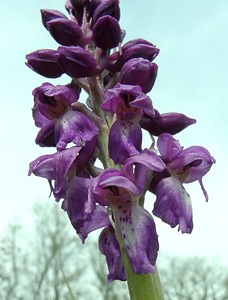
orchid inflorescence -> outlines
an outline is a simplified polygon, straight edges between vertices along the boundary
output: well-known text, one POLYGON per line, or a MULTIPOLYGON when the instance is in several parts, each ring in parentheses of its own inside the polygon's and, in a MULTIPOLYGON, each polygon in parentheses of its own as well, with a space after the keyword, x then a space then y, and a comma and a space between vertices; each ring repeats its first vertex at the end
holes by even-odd
POLYGON ((193 146, 184 149, 173 136, 197 121, 180 113, 161 113, 155 109, 148 94, 153 87, 157 74, 158 66, 153 61, 159 53, 159 49, 149 41, 139 38, 123 43, 125 33, 119 25, 120 11, 118 0, 71 0, 66 2, 66 9, 70 17, 57 10, 42 9, 41 13, 43 25, 60 45, 57 50, 44 49, 27 54, 27 66, 42 76, 49 78, 57 78, 66 73, 71 79, 70 84, 56 85, 46 82, 33 91, 34 103, 32 111, 35 124, 39 129, 35 142, 42 147, 55 147, 56 153, 40 156, 31 163, 28 172, 47 179, 56 201, 62 200, 62 207, 67 213, 72 224, 83 243, 90 232, 102 228, 99 239, 99 249, 106 257, 109 272, 108 277, 109 282, 116 279, 125 280, 126 276, 118 236, 121 238, 133 271, 137 274, 155 273, 155 264, 159 248, 158 237, 153 217, 143 206, 145 195, 148 191, 148 199, 155 195, 154 207, 152 213, 173 228, 177 226, 182 233, 191 233, 193 228, 191 200, 183 185, 198 180, 207 201, 208 197, 201 178, 208 172, 215 160, 206 149, 200 146, 193 146), (151 138, 151 144, 147 149, 142 147, 143 132, 148 132, 151 138), (86 92, 88 97, 85 103, 79 101, 82 89, 86 92))

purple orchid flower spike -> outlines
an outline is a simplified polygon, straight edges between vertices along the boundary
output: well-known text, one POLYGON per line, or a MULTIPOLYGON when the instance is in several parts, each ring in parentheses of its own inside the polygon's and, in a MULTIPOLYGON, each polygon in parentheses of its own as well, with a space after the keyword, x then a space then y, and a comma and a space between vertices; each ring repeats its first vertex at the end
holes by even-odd
POLYGON ((163 177, 159 175, 155 180, 157 181, 155 189, 156 199, 153 211, 153 214, 157 216, 172 227, 176 227, 179 223, 179 229, 184 233, 191 233, 193 228, 191 202, 190 197, 181 184, 195 181, 199 181, 206 199, 208 201, 208 196, 202 182, 202 178, 210 169, 215 160, 205 148, 199 146, 195 146, 184 149, 177 140, 174 139, 172 135, 164 133, 160 135, 157 142, 157 146, 163 160, 166 164, 167 169, 163 177))
POLYGON ((160 51, 153 43, 141 38, 134 39, 122 44, 126 34, 119 24, 120 16, 119 0, 67 0, 65 6, 69 16, 55 10, 41 9, 42 23, 56 42, 60 44, 57 50, 46 49, 35 51, 27 55, 27 66, 40 75, 50 78, 57 78, 64 74, 68 75, 69 83, 65 85, 55 85, 45 82, 33 91, 34 101, 32 112, 35 123, 39 130, 35 142, 41 147, 54 147, 54 154, 42 155, 30 163, 29 173, 46 179, 50 185, 51 193, 68 216, 73 227, 83 243, 91 232, 100 229, 99 248, 101 253, 105 255, 108 268, 108 282, 115 280, 127 280, 131 299, 163 299, 156 264, 159 248, 158 237, 153 215, 158 217, 166 223, 184 233, 191 233, 193 227, 191 198, 185 189, 184 185, 198 180, 207 202, 208 196, 202 181, 215 161, 206 148, 199 146, 192 146, 184 149, 173 136, 197 121, 178 112, 158 113, 147 93, 151 91, 157 76, 158 67, 154 60, 160 51), (156 195, 152 215, 144 207, 144 200, 148 191, 156 195), (144 148, 144 131, 151 136, 153 143, 144 148), (80 102, 81 90, 87 94, 87 100, 80 102))

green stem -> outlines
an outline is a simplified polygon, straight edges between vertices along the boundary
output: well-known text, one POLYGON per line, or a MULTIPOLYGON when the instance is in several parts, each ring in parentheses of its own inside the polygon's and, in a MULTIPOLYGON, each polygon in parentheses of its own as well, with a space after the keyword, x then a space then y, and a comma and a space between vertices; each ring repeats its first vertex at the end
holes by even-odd
POLYGON ((93 110, 96 116, 98 116, 104 123, 104 125, 100 126, 99 125, 100 132, 98 138, 99 147, 101 154, 101 159, 105 169, 109 167, 114 166, 114 164, 112 160, 109 155, 108 145, 108 141, 109 131, 111 126, 111 122, 112 122, 109 116, 102 110, 101 105, 103 101, 103 97, 104 97, 102 88, 100 87, 96 78, 94 77, 90 77, 92 78, 88 78, 88 81, 90 89, 90 98, 93 106, 93 110))
POLYGON ((164 299, 159 278, 158 272, 156 269, 156 273, 141 274, 139 275, 135 273, 134 272, 127 257, 123 257, 125 268, 125 269, 127 276, 127 280, 130 297, 131 300, 162 300, 164 299))
POLYGON ((98 142, 100 147, 101 156, 103 164, 105 168, 113 167, 114 165, 113 161, 112 160, 109 155, 108 146, 108 129, 106 128, 102 128, 101 130, 100 128, 100 133, 98 138, 98 142))

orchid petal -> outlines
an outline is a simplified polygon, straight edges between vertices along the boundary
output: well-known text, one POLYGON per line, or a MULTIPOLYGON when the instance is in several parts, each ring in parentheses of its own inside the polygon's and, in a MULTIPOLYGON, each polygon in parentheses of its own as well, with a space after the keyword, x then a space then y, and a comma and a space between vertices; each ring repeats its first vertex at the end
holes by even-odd
POLYGON ((151 216, 147 211, 137 204, 136 203, 131 205, 125 205, 114 207, 115 213, 115 222, 120 232, 132 267, 135 273, 138 274, 155 273, 155 268, 154 266, 156 261, 158 249, 159 247, 158 242, 158 238, 155 227, 155 224, 151 216))
POLYGON ((88 234, 96 230, 104 227, 109 225, 110 223, 110 221, 107 214, 107 209, 97 204, 93 212, 93 213, 87 221, 87 218, 80 229, 80 231, 79 235, 83 243, 84 243, 85 239, 87 238, 88 234))
POLYGON ((32 173, 36 176, 42 177, 48 179, 48 180, 52 180, 55 179, 56 175, 54 171, 53 156, 54 155, 45 155, 41 156, 36 159, 29 164, 29 170, 28 175, 31 175, 32 173))
POLYGON ((68 187, 66 200, 64 206, 64 207, 68 214, 70 220, 77 233, 80 234, 80 233, 85 221, 90 220, 93 213, 95 209, 95 204, 89 196, 88 198, 88 191, 90 183, 90 179, 78 177, 74 176, 70 181, 68 187))
POLYGON ((180 229, 182 233, 191 233, 192 229, 193 229, 192 214, 191 200, 189 196, 180 182, 176 177, 170 177, 162 179, 157 185, 156 190, 156 200, 154 205, 153 214, 158 217, 164 222, 169 224, 173 228, 178 225, 178 232, 180 229))
POLYGON ((99 246, 100 252, 106 256, 106 259, 109 271, 108 277, 108 282, 110 282, 117 279, 118 280, 126 280, 126 276, 121 256, 120 248, 113 229, 110 225, 109 227, 104 228, 100 235, 99 242, 99 246))
POLYGON ((66 148, 67 144, 73 142, 75 145, 80 146, 84 145, 85 142, 93 139, 97 135, 99 131, 97 127, 88 117, 81 113, 76 111, 68 110, 68 112, 61 117, 61 118, 57 120, 55 127, 55 137, 57 144, 57 150, 60 151, 66 148))
POLYGON ((179 141, 174 138, 171 134, 164 133, 160 135, 157 142, 157 146, 163 160, 166 161, 171 161, 180 154, 183 148, 180 144, 179 141))
POLYGON ((144 149, 141 153, 128 158, 125 162, 125 163, 123 167, 123 173, 135 183, 141 192, 143 192, 145 188, 145 184, 147 183, 148 178, 147 178, 149 169, 151 171, 158 172, 162 172, 166 167, 164 163, 158 155, 154 152, 147 149, 144 149))
POLYGON ((112 126, 110 131, 109 140, 109 144, 108 144, 110 156, 115 163, 123 164, 128 157, 135 155, 139 153, 141 149, 142 137, 141 127, 139 126, 138 122, 124 120, 124 118, 117 119, 112 126))
POLYGON ((199 180, 209 171, 213 163, 215 163, 215 162, 214 158, 210 155, 209 151, 203 147, 197 146, 193 146, 183 150, 179 155, 168 164, 169 168, 174 169, 176 169, 178 174, 180 174, 180 178, 182 182, 189 183, 194 181, 199 180))

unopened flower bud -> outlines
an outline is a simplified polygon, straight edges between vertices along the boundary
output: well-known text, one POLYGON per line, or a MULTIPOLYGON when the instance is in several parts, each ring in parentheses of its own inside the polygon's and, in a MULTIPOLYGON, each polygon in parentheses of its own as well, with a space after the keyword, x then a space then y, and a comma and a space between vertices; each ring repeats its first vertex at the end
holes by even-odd
POLYGON ((93 1, 88 1, 86 9, 87 9, 88 19, 89 21, 92 18, 97 7, 101 4, 102 0, 91 0, 93 1))
POLYGON ((140 85, 144 93, 148 93, 152 88, 154 84, 157 74, 158 65, 142 58, 133 58, 126 62, 121 70, 120 77, 120 83, 124 84, 133 85, 140 85))
POLYGON ((61 12, 57 10, 42 9, 40 10, 41 14, 42 22, 45 28, 48 29, 47 24, 47 22, 57 19, 66 19, 67 21, 67 17, 61 12))
POLYGON ((58 52, 60 55, 60 63, 63 69, 66 74, 73 78, 87 77, 94 76, 100 72, 100 71, 97 67, 96 61, 90 52, 78 46, 77 47, 73 46, 69 47, 65 46, 61 46, 58 48, 58 52))
POLYGON ((83 15, 85 6, 88 1, 86 0, 68 0, 66 3, 66 8, 71 16, 76 20, 79 25, 82 25, 83 15))
POLYGON ((111 49, 117 46, 118 46, 119 43, 121 39, 121 30, 118 22, 115 18, 108 16, 104 16, 98 19, 98 20, 93 27, 93 38, 95 42, 96 45, 100 48, 104 50, 111 49))
POLYGON ((96 9, 93 15, 93 24, 96 23, 96 22, 100 17, 108 15, 114 18, 119 21, 120 17, 120 13, 119 2, 118 0, 105 0, 100 3, 100 4, 96 9))
POLYGON ((121 50, 122 50, 122 54, 120 56, 118 52, 113 53, 110 57, 110 61, 116 60, 116 62, 112 65, 108 67, 108 69, 114 72, 119 72, 124 64, 125 63, 129 60, 133 58, 138 58, 140 57, 149 60, 150 62, 154 60, 159 53, 160 50, 157 48, 151 43, 146 40, 142 39, 133 39, 135 40, 131 40, 124 45, 123 46, 121 50))
POLYGON ((57 78, 61 76, 64 72, 63 71, 59 64, 59 54, 57 51, 48 49, 46 50, 38 50, 27 55, 26 56, 27 61, 26 65, 34 71, 41 75, 46 77, 49 78, 57 78))
POLYGON ((82 9, 85 7, 88 1, 89 0, 70 0, 70 2, 75 10, 82 9))
POLYGON ((146 130, 151 134, 155 136, 158 136, 163 133, 168 133, 173 135, 178 133, 189 126, 197 122, 195 121, 197 120, 188 117, 185 115, 181 113, 173 113, 175 112, 160 114, 156 109, 155 112, 155 116, 153 117, 149 116, 145 113, 140 121, 140 123, 141 127, 146 130))
POLYGON ((73 46, 82 45, 83 43, 83 37, 82 32, 80 27, 76 22, 66 19, 61 18, 63 19, 57 19, 50 21, 47 23, 47 27, 49 31, 52 36, 59 44, 67 46, 73 46))

